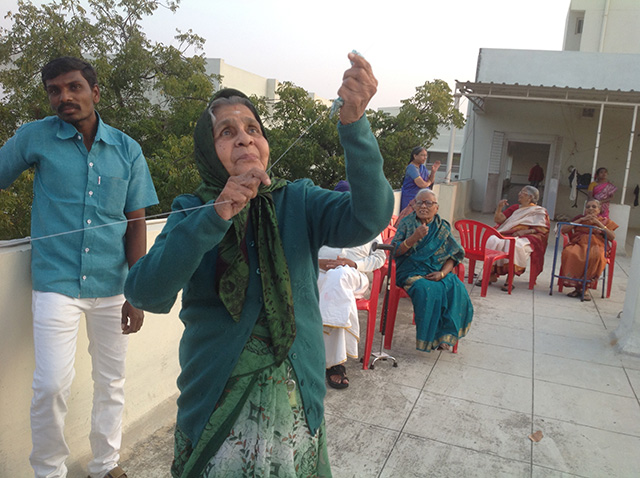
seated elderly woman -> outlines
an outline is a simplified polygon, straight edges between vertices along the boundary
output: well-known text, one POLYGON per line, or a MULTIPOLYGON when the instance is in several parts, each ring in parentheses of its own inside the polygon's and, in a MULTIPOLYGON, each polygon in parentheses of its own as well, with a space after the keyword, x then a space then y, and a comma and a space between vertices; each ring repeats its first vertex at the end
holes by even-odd
MULTIPOLYGON (((571 222, 596 227, 591 234, 591 243, 589 248, 589 228, 566 224, 562 226, 561 233, 569 235, 569 244, 563 249, 561 260, 563 275, 577 280, 562 279, 565 285, 576 289, 568 294, 569 297, 582 297, 582 281, 585 277, 585 262, 587 262, 587 249, 589 249, 587 271, 586 278, 592 283, 597 281, 606 266, 605 249, 605 240, 611 241, 615 239, 615 230, 618 226, 614 221, 602 215, 601 202, 595 199, 589 199, 585 207, 585 214, 576 216, 571 222)), ((584 300, 591 300, 590 295, 585 293, 584 300)), ((585 283, 588 288, 590 283, 585 283)))
POLYGON ((464 250, 452 235, 450 225, 438 215, 438 206, 436 194, 428 189, 423 189, 416 195, 415 212, 407 216, 400 222, 392 243, 395 247, 395 254, 397 265, 396 281, 398 285, 405 288, 412 300, 415 316, 417 349, 429 352, 434 349, 448 349, 468 332, 473 316, 473 307, 464 285, 452 270, 464 257, 464 250))
POLYGON ((125 296, 137 307, 159 313, 168 313, 182 289, 181 317, 184 327, 179 353, 181 367, 172 477, 269 476, 277 470, 279 476, 331 476, 324 429, 325 366, 322 321, 318 304, 318 251, 321 246, 352 247, 372 239, 388 224, 393 208, 393 193, 382 172, 383 159, 364 112, 378 84, 366 59, 350 53, 351 68, 346 71, 338 93, 344 102, 340 110, 339 137, 345 152, 346 173, 351 186, 351 194, 325 190, 306 180, 291 182, 268 175, 270 149, 260 117, 252 103, 239 90, 220 90, 197 122, 194 135, 195 159, 203 182, 194 194, 181 195, 173 203, 174 210, 150 251, 131 269, 125 287, 125 296))
MULTIPOLYGON (((503 236, 516 237, 516 245, 514 261, 514 271, 518 276, 525 272, 528 260, 531 256, 531 269, 530 274, 536 279, 544 267, 544 255, 546 250, 550 228, 549 216, 545 208, 537 205, 539 198, 539 190, 532 186, 524 186, 518 194, 518 204, 514 204, 503 211, 502 210, 508 203, 505 198, 499 202, 495 212, 494 219, 497 224, 497 229, 503 236)), ((491 277, 491 282, 496 282, 499 276, 509 273, 507 261, 503 259, 495 262, 491 277)), ((492 235, 487 241, 486 247, 493 250, 506 251, 509 243, 492 235)), ((507 291, 509 284, 505 283, 501 290, 507 291)))

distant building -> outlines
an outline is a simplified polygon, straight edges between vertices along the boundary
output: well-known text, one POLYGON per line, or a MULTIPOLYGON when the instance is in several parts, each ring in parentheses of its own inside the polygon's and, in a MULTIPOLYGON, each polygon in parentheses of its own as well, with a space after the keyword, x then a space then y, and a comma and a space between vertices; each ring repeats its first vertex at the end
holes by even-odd
POLYGON ((638 0, 572 0, 566 22, 563 50, 572 51, 611 53, 623 53, 640 54, 640 10, 638 0))
MULTIPOLYGON (((254 95, 267 98, 268 101, 278 101, 277 90, 281 82, 274 78, 265 78, 261 76, 228 64, 222 58, 208 58, 206 61, 206 72, 209 74, 214 74, 222 77, 222 81, 213 82, 216 90, 222 87, 226 87, 238 89, 249 96, 254 95)), ((331 107, 332 101, 318 96, 314 92, 309 92, 309 97, 314 100, 331 107)))

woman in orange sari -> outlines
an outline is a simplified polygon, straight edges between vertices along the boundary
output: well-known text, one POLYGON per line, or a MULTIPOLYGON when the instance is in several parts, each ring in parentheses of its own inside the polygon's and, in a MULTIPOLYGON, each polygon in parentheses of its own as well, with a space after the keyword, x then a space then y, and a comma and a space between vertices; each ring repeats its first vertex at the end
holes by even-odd
MULTIPOLYGON (((574 223, 595 226, 600 229, 594 229, 591 235, 591 246, 590 244, 586 278, 592 282, 597 281, 604 270, 606 264, 604 239, 611 241, 615 239, 615 230, 618 226, 615 222, 603 216, 601 202, 595 199, 589 199, 586 204, 584 215, 577 216, 571 221, 574 223)), ((584 276, 589 238, 589 228, 564 224, 561 229, 561 233, 569 235, 569 244, 563 249, 561 260, 563 275, 577 280, 563 279, 565 285, 576 289, 568 294, 569 297, 582 297, 582 280, 584 276)), ((591 300, 590 295, 585 292, 584 301, 591 300)))
MULTIPOLYGON (((507 204, 506 198, 500 201, 495 212, 494 219, 497 224, 496 228, 503 236, 516 237, 516 245, 514 259, 514 273, 519 276, 524 272, 530 257, 531 267, 530 274, 537 277, 543 269, 544 259, 550 227, 550 222, 546 209, 537 205, 539 198, 539 190, 532 186, 524 186, 518 194, 518 203, 502 210, 507 204)), ((499 260, 494 263, 494 270, 492 271, 491 282, 497 282, 498 276, 508 274, 508 260, 499 260)), ((493 250, 506 251, 508 247, 507 241, 492 236, 487 240, 486 247, 493 250)), ((505 283, 501 290, 507 291, 509 285, 505 283)))

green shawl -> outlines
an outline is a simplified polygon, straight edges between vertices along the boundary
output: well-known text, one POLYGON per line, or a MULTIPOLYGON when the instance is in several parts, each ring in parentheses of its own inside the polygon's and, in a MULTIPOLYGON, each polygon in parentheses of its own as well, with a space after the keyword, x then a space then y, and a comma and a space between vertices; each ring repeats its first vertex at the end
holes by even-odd
MULTIPOLYGON (((224 265, 221 278, 217 281, 218 287, 217 293, 233 319, 239 321, 244 305, 249 279, 249 266, 248 257, 243 249, 249 217, 254 228, 264 300, 264 312, 266 316, 278 365, 284 360, 295 338, 295 321, 290 276, 279 231, 275 208, 271 192, 287 185, 284 179, 273 178, 270 186, 260 185, 257 197, 251 200, 249 205, 231 219, 233 224, 221 241, 218 248, 218 256, 224 265)), ((194 147, 195 161, 203 181, 194 193, 205 203, 217 199, 229 178, 229 174, 220 161, 215 150, 212 127, 212 118, 209 105, 197 122, 194 134, 194 147)), ((214 95, 212 102, 219 98, 228 98, 232 96, 247 98, 242 92, 232 89, 223 89, 214 95)), ((255 107, 249 107, 259 123, 264 136, 264 128, 255 107)))

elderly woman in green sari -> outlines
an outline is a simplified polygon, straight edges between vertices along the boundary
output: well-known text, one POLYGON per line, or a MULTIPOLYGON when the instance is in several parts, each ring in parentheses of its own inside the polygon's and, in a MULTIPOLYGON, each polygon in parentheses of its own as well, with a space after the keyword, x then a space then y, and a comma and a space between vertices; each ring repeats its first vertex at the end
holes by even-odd
POLYGON ((466 334, 472 321, 473 309, 469 296, 463 284, 452 270, 464 257, 464 250, 452 235, 449 223, 438 215, 437 195, 429 189, 423 189, 416 195, 415 211, 401 220, 393 240, 397 265, 396 282, 408 292, 413 304, 416 326, 416 349, 429 352, 434 349, 447 350, 466 334))
POLYGON ((130 272, 124 291, 132 304, 156 313, 168 312, 182 289, 181 319, 185 326, 180 346, 181 375, 172 477, 257 476, 331 476, 324 431, 325 366, 322 319, 317 302, 318 250, 321 246, 352 247, 373 239, 388 223, 393 209, 393 193, 381 170, 383 161, 364 111, 378 84, 369 65, 362 57, 351 54, 352 67, 345 73, 339 94, 344 100, 337 129, 345 152, 347 177, 351 185, 351 193, 328 191, 303 180, 291 183, 268 175, 269 146, 261 120, 251 102, 239 90, 220 90, 197 123, 194 136, 196 161, 203 182, 193 195, 178 196, 173 205, 174 212, 148 254, 130 272))

